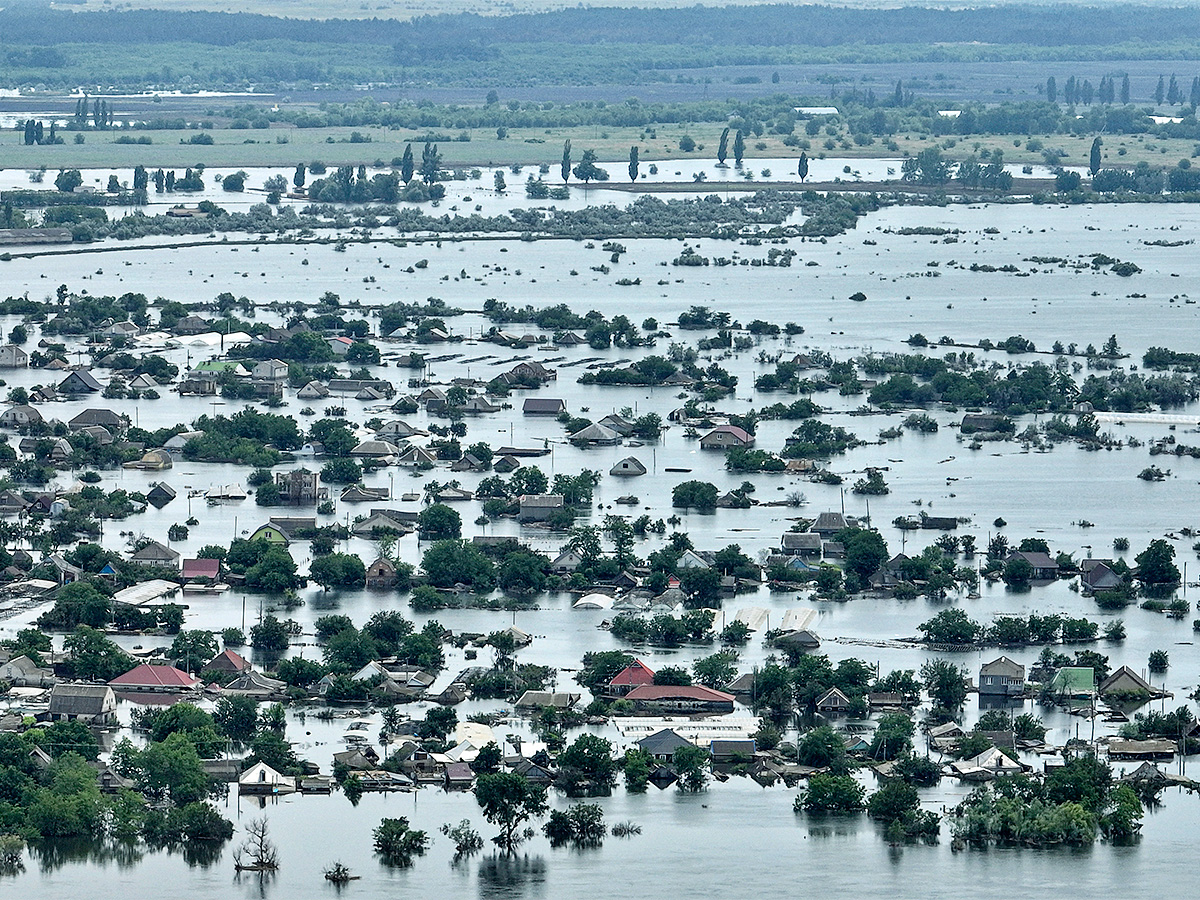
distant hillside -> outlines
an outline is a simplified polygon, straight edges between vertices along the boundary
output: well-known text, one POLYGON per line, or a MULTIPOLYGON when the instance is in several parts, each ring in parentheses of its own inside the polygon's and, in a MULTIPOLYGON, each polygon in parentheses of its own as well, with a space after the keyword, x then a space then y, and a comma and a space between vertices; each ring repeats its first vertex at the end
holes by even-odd
POLYGON ((576 8, 550 12, 493 17, 474 14, 427 16, 408 21, 389 19, 299 19, 240 13, 135 10, 115 12, 75 12, 23 4, 0 10, 0 41, 5 45, 107 44, 148 44, 181 41, 224 46, 253 41, 284 40, 311 43, 399 45, 419 57, 444 58, 455 53, 474 58, 509 44, 671 44, 687 46, 825 47, 849 44, 989 44, 1052 47, 1189 41, 1200 38, 1200 15, 1195 8, 1123 5, 1101 7, 1009 5, 972 9, 857 9, 820 6, 776 5, 663 9, 576 8))

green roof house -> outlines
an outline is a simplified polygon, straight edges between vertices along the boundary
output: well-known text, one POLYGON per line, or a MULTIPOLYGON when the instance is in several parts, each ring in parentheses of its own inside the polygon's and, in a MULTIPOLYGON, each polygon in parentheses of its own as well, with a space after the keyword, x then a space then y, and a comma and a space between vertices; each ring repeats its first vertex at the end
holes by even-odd
POLYGON ((1095 681, 1094 670, 1090 667, 1063 667, 1057 671, 1050 684, 1050 693, 1057 697, 1067 699, 1086 699, 1092 697, 1095 693, 1095 681))

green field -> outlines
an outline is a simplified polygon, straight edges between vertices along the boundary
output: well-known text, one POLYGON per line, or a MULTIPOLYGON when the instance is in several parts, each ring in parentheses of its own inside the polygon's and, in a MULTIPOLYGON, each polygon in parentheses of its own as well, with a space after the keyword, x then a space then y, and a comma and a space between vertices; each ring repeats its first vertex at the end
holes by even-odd
MULTIPOLYGON (((424 132, 376 127, 302 128, 278 126, 269 129, 209 130, 213 145, 182 144, 194 131, 87 132, 84 144, 72 144, 72 133, 64 132, 67 143, 53 146, 23 146, 13 132, 0 147, 0 169, 129 168, 138 165, 179 169, 200 164, 210 167, 292 166, 317 160, 329 165, 388 163, 403 154, 407 142, 422 139, 424 132), (114 143, 121 133, 152 138, 150 146, 114 143), (352 130, 372 139, 367 143, 349 143, 352 130)), ((494 131, 479 129, 470 132, 470 141, 443 141, 437 145, 447 166, 495 166, 549 164, 557 170, 564 140, 571 139, 575 162, 585 149, 593 149, 609 167, 613 180, 622 181, 630 147, 637 144, 642 163, 674 159, 713 159, 722 126, 717 122, 686 125, 657 125, 652 138, 641 128, 600 128, 592 126, 549 129, 512 129, 505 140, 498 140, 494 131), (695 140, 698 148, 690 154, 679 151, 679 140, 685 133, 695 140)), ((951 159, 963 159, 984 148, 1002 150, 1007 163, 1043 164, 1043 151, 1029 151, 1024 134, 942 138, 914 135, 896 135, 894 152, 881 139, 869 146, 858 146, 841 132, 832 150, 823 145, 830 138, 823 133, 810 139, 809 157, 893 158, 913 155, 935 144, 951 159)), ((1191 140, 1158 138, 1152 135, 1114 135, 1104 139, 1104 165, 1130 168, 1142 160, 1161 168, 1193 156, 1197 145, 1191 140)), ((1044 147, 1065 150, 1064 165, 1086 165, 1093 136, 1057 134, 1039 137, 1044 147)), ((796 159, 801 149, 785 145, 778 134, 747 140, 746 158, 796 159)))

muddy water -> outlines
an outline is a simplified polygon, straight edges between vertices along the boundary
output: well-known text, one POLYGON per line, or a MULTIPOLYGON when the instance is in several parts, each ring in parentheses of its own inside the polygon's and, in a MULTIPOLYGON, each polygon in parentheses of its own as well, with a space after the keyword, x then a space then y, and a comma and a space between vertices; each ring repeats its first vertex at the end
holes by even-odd
MULTIPOLYGON (((857 230, 826 242, 792 242, 793 267, 671 267, 682 241, 631 241, 617 265, 598 247, 575 241, 414 243, 404 247, 205 246, 160 253, 126 251, 4 262, 5 292, 47 295, 60 283, 98 295, 138 291, 185 301, 207 300, 226 289, 260 302, 313 300, 327 289, 365 305, 438 296, 449 305, 478 310, 486 298, 658 319, 674 335, 652 350, 512 352, 483 342, 432 348, 433 355, 462 354, 431 367, 434 382, 465 375, 488 379, 523 357, 554 360, 560 377, 539 395, 562 397, 571 411, 594 419, 625 407, 665 414, 683 402, 666 389, 584 387, 575 382, 587 357, 634 358, 698 336, 665 325, 692 303, 728 310, 743 323, 755 318, 805 325, 799 338, 761 340, 752 350, 719 359, 741 382, 724 408, 741 411, 790 397, 754 392, 754 377, 771 368, 757 357, 819 348, 840 356, 905 350, 910 333, 968 341, 1022 334, 1046 350, 1055 341, 1100 345, 1114 332, 1135 365, 1150 345, 1195 350, 1198 314, 1189 301, 1200 267, 1192 246, 1148 246, 1145 241, 1192 241, 1200 230, 1200 209, 1185 206, 981 207, 888 210, 861 220, 857 230), (1130 278, 1027 261, 1033 256, 1077 258, 1100 252, 1135 262, 1145 271, 1130 278), (972 262, 1015 266, 1026 274, 969 272, 972 262), (897 229, 934 226, 959 234, 904 237, 897 229), (864 304, 846 299, 857 289, 868 295, 864 304), (619 277, 642 280, 639 286, 616 286, 619 277), (429 268, 404 271, 421 258, 429 268)), ((369 832, 381 816, 406 815, 431 834, 443 822, 478 816, 470 795, 367 796, 356 810, 341 796, 293 798, 266 809, 283 850, 283 870, 262 892, 279 897, 327 890, 319 870, 339 857, 364 877, 349 889, 367 896, 456 891, 487 897, 574 897, 587 887, 621 895, 668 887, 700 896, 727 895, 729 877, 772 897, 814 888, 903 893, 918 883, 929 896, 991 896, 990 879, 1022 888, 1180 886, 1184 841, 1198 822, 1195 799, 1170 794, 1162 811, 1148 816, 1141 846, 1083 852, 952 855, 947 845, 890 852, 868 822, 813 821, 791 813, 792 791, 733 780, 695 798, 664 792, 604 799, 608 819, 642 823, 644 835, 585 853, 550 849, 539 837, 518 862, 477 859, 452 866, 447 841, 436 836, 430 855, 408 872, 388 872, 371 859, 369 832)), ((1151 539, 1195 523, 1196 461, 1170 460, 1171 480, 1149 485, 1134 476, 1151 462, 1144 447, 1091 454, 1069 445, 1034 454, 1010 442, 970 451, 951 426, 962 414, 931 410, 941 430, 860 448, 831 463, 852 482, 867 465, 886 466, 890 495, 872 498, 869 513, 894 550, 918 551, 936 534, 902 534, 888 523, 918 511, 966 517, 981 548, 1001 516, 1012 541, 1035 534, 1076 557, 1110 555, 1113 537, 1129 537, 1132 556, 1151 539)), ((512 409, 469 422, 468 441, 554 448, 537 463, 549 473, 607 469, 624 455, 638 455, 650 473, 630 482, 604 476, 590 520, 614 510, 668 518, 671 486, 693 476, 733 489, 743 481, 675 427, 654 445, 576 450, 556 423, 521 416, 519 394, 512 409), (611 504, 630 492, 640 498, 634 511, 611 504)), ((246 469, 181 461, 168 473, 105 472, 105 485, 144 490, 153 480, 167 480, 181 495, 164 509, 105 525, 103 544, 123 550, 132 531, 162 538, 169 525, 195 515, 201 522, 177 548, 184 554, 253 530, 271 514, 249 502, 209 507, 185 491, 245 480, 246 469)), ((133 897, 160 896, 163 882, 200 897, 258 895, 259 882, 232 882, 228 854, 211 868, 190 868, 180 857, 156 854, 131 869, 94 859, 24 876, 46 898, 119 890, 133 897)), ((754 557, 775 546, 793 517, 833 509, 866 515, 863 498, 786 475, 751 477, 762 502, 804 491, 808 504, 684 514, 680 526, 702 550, 737 543, 754 557)), ((513 623, 536 636, 520 658, 557 667, 562 688, 585 650, 620 646, 599 625, 605 613, 571 610, 572 596, 551 594, 520 613, 444 610, 435 617, 451 629, 484 632, 513 623)), ((864 644, 908 636, 939 607, 926 601, 863 600, 820 606, 816 628, 834 660, 856 655, 887 669, 919 667, 930 655, 913 648, 864 644)), ((1132 608, 1123 615, 1129 637, 1119 646, 1098 645, 1113 661, 1141 670, 1151 649, 1169 649, 1172 666, 1160 680, 1181 704, 1197 683, 1191 625, 1132 608)), ((1111 619, 1062 583, 1020 594, 985 586, 979 599, 950 598, 983 622, 1000 613, 1057 612, 1111 619)), ((74 401, 42 408, 63 421, 90 406, 112 407, 151 429, 242 406, 165 394, 159 401, 74 401)), ((293 651, 313 656, 312 620, 332 610, 361 623, 378 608, 408 609, 403 597, 377 592, 323 593, 313 588, 292 612, 307 634, 293 651)), ((262 598, 232 593, 191 603, 187 627, 216 628, 257 621, 262 598)), ((870 441, 903 416, 851 415, 865 398, 814 397, 833 411, 825 419, 870 441)), ((303 754, 326 766, 339 748, 342 725, 308 718, 288 727, 303 754)), ((433 477, 474 487, 479 475, 381 470, 367 483, 415 491, 433 477)), ((805 595, 762 593, 728 601, 726 614, 751 605, 782 611, 814 603, 805 595)), ((1161 438, 1168 425, 1131 418, 1103 425, 1116 437, 1161 438)), ((708 257, 764 258, 768 248, 693 241, 708 257)), ((1059 743, 1086 721, 1037 708, 1059 743)), ((779 449, 792 426, 767 421, 758 430, 758 447, 779 449)), ((687 664, 709 651, 645 652, 650 666, 687 664)), ((1200 405, 1178 410, 1177 439, 1192 444, 1200 405)), ((345 400, 352 422, 388 415, 379 405, 345 400)), ((924 798, 931 809, 954 803, 962 790, 948 783, 924 798)), ((490 324, 473 314, 448 322, 457 333, 477 335, 490 324)), ((5 372, 9 387, 50 381, 46 371, 5 372)), ((527 530, 521 536, 545 552, 555 552, 563 538, 527 530)), ((766 659, 757 639, 741 654, 743 672, 766 659)), ((175 349, 165 353, 182 367, 212 354, 175 349)), ((402 557, 416 564, 423 548, 411 536, 400 541, 402 557)), ((973 672, 994 653, 952 656, 973 672)), ((1177 539, 1178 560, 1197 565, 1189 539, 1177 539)), ((378 372, 403 388, 410 372, 384 366, 378 372)), ((345 547, 369 560, 377 548, 354 538, 345 547)), ((481 506, 459 505, 468 534, 481 506)), ((481 701, 460 706, 460 717, 497 707, 481 701)), ((514 522, 488 524, 488 533, 522 533, 514 522)), ((1 634, 26 625, 32 613, 4 622, 1 634)), ((459 652, 449 652, 448 675, 467 664, 459 652)), ((245 818, 253 804, 233 801, 228 814, 245 818)), ((367 511, 339 503, 338 522, 367 511)), ((305 404, 289 396, 284 412, 298 417, 305 404)), ((303 568, 310 555, 302 541, 291 548, 303 568)), ((1000 365, 1031 358, 979 354, 1000 365)), ((418 427, 430 424, 423 412, 403 418, 418 427)), ((514 720, 497 733, 529 734, 514 720)), ((642 556, 660 545, 654 538, 636 548, 642 556)), ((1034 652, 1013 652, 1028 665, 1034 652)), ((129 646, 154 639, 121 638, 129 646)))

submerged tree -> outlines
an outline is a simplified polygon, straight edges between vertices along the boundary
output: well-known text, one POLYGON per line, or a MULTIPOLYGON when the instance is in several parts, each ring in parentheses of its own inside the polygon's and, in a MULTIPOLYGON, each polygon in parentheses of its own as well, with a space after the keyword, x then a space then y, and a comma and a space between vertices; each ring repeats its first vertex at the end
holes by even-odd
POLYGON ((269 872, 278 869, 279 865, 277 847, 269 837, 269 826, 266 817, 251 819, 246 826, 247 838, 233 853, 236 871, 248 871, 269 872))
POLYGON ((511 773, 481 774, 476 781, 475 793, 476 799, 486 819, 501 828, 501 834, 492 839, 500 846, 510 850, 521 840, 519 830, 524 823, 545 813, 547 808, 546 789, 530 784, 524 777, 511 773))

